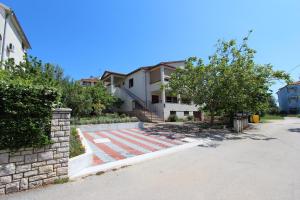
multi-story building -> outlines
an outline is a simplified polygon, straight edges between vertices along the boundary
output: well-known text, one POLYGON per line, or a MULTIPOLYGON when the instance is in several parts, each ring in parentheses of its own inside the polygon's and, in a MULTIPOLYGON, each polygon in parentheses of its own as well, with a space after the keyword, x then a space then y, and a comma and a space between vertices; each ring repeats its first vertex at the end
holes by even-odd
POLYGON ((279 107, 280 111, 292 114, 295 114, 300 112, 300 81, 299 81, 287 85, 279 89, 279 90, 277 93, 278 97, 279 107))
POLYGON ((85 86, 92 86, 96 85, 99 81, 99 79, 94 77, 91 77, 89 78, 80 79, 80 81, 79 79, 80 85, 85 86))
POLYGON ((169 81, 171 73, 175 71, 177 67, 185 67, 185 61, 174 61, 170 62, 162 62, 156 65, 152 66, 141 67, 127 74, 108 71, 104 72, 101 78, 110 93, 122 99, 124 102, 121 108, 123 112, 133 112, 140 117, 144 117, 147 121, 162 121, 167 120, 170 115, 176 115, 180 118, 184 118, 188 116, 193 116, 199 119, 201 118, 201 114, 199 111, 197 106, 187 97, 174 96, 164 87, 169 81))
POLYGON ((29 42, 13 10, 1 3, 0 4, 0 57, 0 61, 4 61, 10 58, 14 58, 16 64, 23 60, 24 55, 28 49, 32 48, 31 47, 29 42))

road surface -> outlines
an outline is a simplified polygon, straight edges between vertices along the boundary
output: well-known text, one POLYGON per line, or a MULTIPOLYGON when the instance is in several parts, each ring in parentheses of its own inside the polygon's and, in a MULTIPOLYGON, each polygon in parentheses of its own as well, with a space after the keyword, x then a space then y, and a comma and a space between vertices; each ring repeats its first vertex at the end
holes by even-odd
POLYGON ((52 199, 67 200, 93 200, 98 199, 121 200, 153 200, 164 199, 181 200, 185 199, 224 200, 300 200, 300 118, 289 118, 277 122, 258 125, 257 129, 250 131, 246 134, 228 139, 217 141, 217 145, 213 147, 196 147, 164 157, 152 160, 100 175, 93 176, 74 182, 58 185, 54 185, 39 189, 0 197, 4 200, 48 200, 52 199))

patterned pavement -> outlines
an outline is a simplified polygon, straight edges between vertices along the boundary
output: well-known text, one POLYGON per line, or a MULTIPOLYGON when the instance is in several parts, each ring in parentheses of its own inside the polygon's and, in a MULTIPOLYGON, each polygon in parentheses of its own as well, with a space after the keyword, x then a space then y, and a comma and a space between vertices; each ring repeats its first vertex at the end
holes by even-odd
POLYGON ((150 132, 149 131, 136 128, 132 129, 126 129, 103 131, 83 131, 83 135, 87 140, 89 145, 92 149, 94 154, 93 157, 93 166, 124 159, 136 156, 153 152, 158 151, 180 145, 185 143, 177 139, 168 138, 168 134, 162 134, 150 132))

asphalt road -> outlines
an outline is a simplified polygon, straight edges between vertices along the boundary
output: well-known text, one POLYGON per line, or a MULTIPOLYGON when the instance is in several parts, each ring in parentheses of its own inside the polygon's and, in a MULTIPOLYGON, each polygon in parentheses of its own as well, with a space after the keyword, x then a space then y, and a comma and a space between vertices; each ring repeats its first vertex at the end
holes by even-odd
POLYGON ((294 118, 287 118, 286 120, 263 124, 245 134, 228 139, 220 138, 215 147, 196 147, 164 157, 100 175, 92 176, 78 181, 60 185, 54 185, 39 189, 0 197, 0 199, 15 200, 48 200, 52 199, 67 200, 93 200, 98 199, 121 200, 150 200, 167 199, 180 200, 184 199, 225 200, 300 200, 300 119, 294 118))

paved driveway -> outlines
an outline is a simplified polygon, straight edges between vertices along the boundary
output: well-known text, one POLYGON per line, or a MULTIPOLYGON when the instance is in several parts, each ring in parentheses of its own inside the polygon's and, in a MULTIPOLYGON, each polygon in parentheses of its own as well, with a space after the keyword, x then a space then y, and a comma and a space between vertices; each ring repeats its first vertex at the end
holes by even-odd
POLYGON ((93 152, 93 165, 99 165, 136 156, 149 153, 158 151, 180 145, 184 143, 180 140, 175 138, 171 138, 172 133, 146 132, 142 129, 136 128, 129 129, 123 129, 115 130, 99 131, 95 130, 89 131, 82 129, 83 136, 88 140, 88 144, 91 148, 93 152))
POLYGON ((92 176, 82 180, 61 185, 56 185, 37 190, 0 197, 2 199, 35 200, 64 199, 81 200, 103 199, 118 200, 134 200, 181 199, 230 200, 300 200, 300 119, 289 119, 271 124, 263 124, 246 134, 227 138, 223 140, 216 140, 215 147, 197 147, 171 155, 142 163, 98 176, 92 176))

